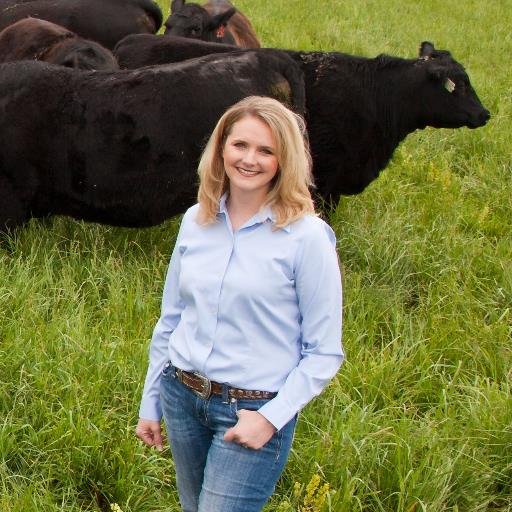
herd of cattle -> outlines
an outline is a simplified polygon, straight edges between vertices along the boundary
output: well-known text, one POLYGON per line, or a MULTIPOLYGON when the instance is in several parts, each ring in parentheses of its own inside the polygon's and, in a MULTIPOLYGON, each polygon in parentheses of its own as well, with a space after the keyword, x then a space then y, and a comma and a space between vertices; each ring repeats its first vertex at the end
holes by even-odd
POLYGON ((196 168, 201 149, 222 112, 247 95, 269 95, 282 101, 306 118, 313 160, 316 193, 325 200, 337 202, 341 194, 359 194, 385 168, 398 144, 410 133, 428 126, 439 128, 480 127, 491 117, 479 100, 464 69, 446 50, 438 50, 429 42, 422 42, 418 58, 406 59, 381 55, 371 59, 334 52, 312 52, 262 48, 248 19, 225 0, 210 0, 205 6, 173 0, 164 35, 155 35, 164 21, 159 7, 151 0, 0 0, 0 231, 23 225, 28 219, 56 214, 114 225, 138 227, 154 225, 183 211, 195 201, 197 183, 196 168))

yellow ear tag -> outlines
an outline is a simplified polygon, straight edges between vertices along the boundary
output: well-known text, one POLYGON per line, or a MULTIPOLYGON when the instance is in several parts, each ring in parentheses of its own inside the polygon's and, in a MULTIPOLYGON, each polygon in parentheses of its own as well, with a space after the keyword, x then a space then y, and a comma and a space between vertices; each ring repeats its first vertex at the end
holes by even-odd
POLYGON ((450 93, 452 93, 455 89, 455 84, 451 79, 447 78, 444 84, 445 89, 450 93))

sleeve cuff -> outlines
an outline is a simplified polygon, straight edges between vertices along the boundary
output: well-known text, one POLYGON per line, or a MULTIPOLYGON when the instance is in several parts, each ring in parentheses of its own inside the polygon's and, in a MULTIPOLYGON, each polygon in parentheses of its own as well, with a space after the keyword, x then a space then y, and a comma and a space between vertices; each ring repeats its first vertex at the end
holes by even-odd
POLYGON ((156 421, 160 421, 162 417, 162 412, 160 404, 158 400, 152 399, 149 397, 143 397, 140 407, 139 412, 139 418, 156 421))
POLYGON ((266 419, 272 423, 277 430, 282 428, 299 412, 285 402, 285 400, 278 395, 268 402, 259 409, 258 412, 263 415, 266 419))

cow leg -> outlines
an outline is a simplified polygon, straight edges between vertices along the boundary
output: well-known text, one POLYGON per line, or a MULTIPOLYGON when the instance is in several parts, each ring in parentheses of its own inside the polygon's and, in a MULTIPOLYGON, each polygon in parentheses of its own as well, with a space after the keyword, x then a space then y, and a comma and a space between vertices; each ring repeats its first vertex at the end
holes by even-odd
POLYGON ((29 218, 28 212, 26 208, 20 200, 8 179, 4 176, 0 176, 0 232, 6 232, 24 224, 29 218))

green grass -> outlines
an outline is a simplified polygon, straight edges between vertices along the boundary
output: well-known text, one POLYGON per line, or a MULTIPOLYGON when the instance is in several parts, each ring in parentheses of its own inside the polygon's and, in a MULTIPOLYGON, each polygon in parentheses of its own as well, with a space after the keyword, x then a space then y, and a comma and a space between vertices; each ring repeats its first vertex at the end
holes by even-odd
MULTIPOLYGON (((450 51, 465 65, 477 92, 493 116, 487 127, 476 130, 427 130, 413 134, 399 147, 391 164, 361 196, 343 198, 329 219, 335 230, 344 273, 344 343, 348 359, 328 389, 302 412, 290 461, 267 510, 411 512, 428 511, 512 511, 512 303, 511 238, 512 204, 511 51, 512 1, 440 1, 414 2, 361 0, 357 2, 286 0, 263 2, 240 0, 235 3, 250 17, 265 46, 342 51, 371 57, 383 52, 405 57, 415 57, 420 41, 429 40, 450 51)), ((0 253, 0 512, 107 511, 114 502, 125 512, 179 511, 169 450, 160 454, 142 447, 133 435, 145 369, 148 342, 157 317, 164 275, 180 218, 150 229, 120 229, 54 217, 46 222, 35 221, 2 242, 0 253)))

